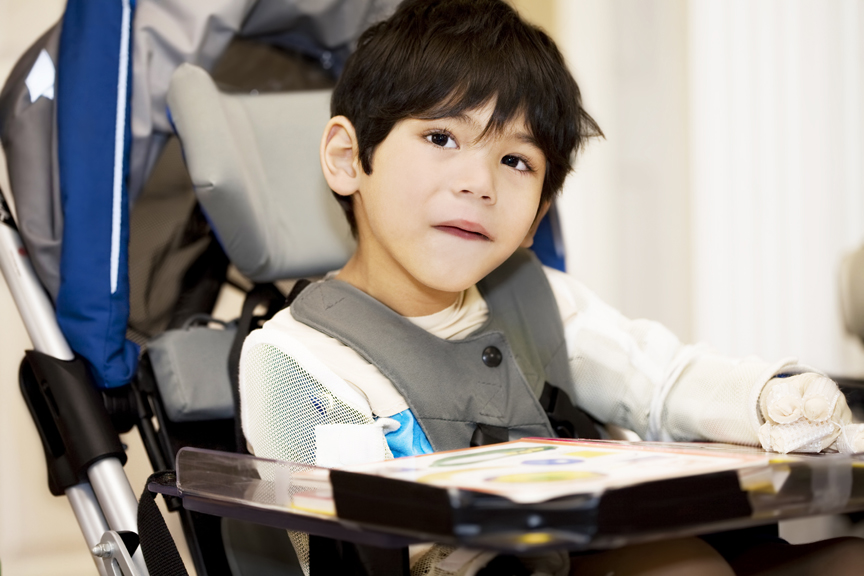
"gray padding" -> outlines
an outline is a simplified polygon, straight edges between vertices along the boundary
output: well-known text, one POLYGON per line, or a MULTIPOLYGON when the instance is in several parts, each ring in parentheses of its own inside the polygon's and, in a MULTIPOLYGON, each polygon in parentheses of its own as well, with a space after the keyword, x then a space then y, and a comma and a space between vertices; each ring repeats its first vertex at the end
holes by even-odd
POLYGON ((354 244, 347 222, 321 173, 318 151, 322 132, 329 118, 330 91, 298 92, 256 95, 220 93, 207 73, 196 66, 184 64, 174 72, 168 96, 170 112, 179 137, 197 196, 229 258, 240 271, 253 281, 262 282, 320 274, 341 267, 353 252, 354 244))
POLYGON ((133 32, 131 120, 132 144, 130 154, 129 196, 133 204, 152 169, 171 130, 166 113, 166 95, 173 71, 185 61, 210 70, 219 60, 232 38, 238 36, 300 51, 320 59, 322 67, 334 63, 332 51, 339 53, 354 43, 364 30, 393 11, 400 0, 220 0, 216 1, 164 0, 137 0, 133 23, 133 32))
POLYGON ((53 300, 59 292, 63 226, 63 217, 60 193, 57 154, 57 137, 55 127, 55 99, 42 96, 33 103, 25 81, 42 50, 46 50, 53 63, 57 62, 61 27, 59 23, 50 29, 22 55, 8 77, 0 95, 0 136, 4 147, 11 190, 17 215, 17 225, 36 273, 53 300))
POLYGON ((228 358, 236 332, 236 324, 227 324, 223 330, 194 325, 194 318, 181 328, 166 331, 148 342, 148 352, 167 417, 174 422, 181 422, 233 418, 235 413, 228 368, 228 358))

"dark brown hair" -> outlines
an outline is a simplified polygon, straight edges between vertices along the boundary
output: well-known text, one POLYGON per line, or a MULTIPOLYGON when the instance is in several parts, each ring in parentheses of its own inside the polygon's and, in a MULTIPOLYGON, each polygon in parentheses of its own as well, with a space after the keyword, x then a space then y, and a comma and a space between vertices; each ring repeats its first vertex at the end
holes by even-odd
MULTIPOLYGON (((408 118, 434 119, 455 116, 482 106, 494 99, 495 107, 486 130, 493 133, 502 129, 513 119, 523 114, 529 131, 547 159, 541 200, 551 200, 561 188, 575 156, 589 137, 602 135, 598 125, 582 107, 579 89, 556 46, 546 33, 522 20, 511 7, 501 0, 405 0, 390 18, 371 27, 361 35, 356 50, 349 58, 331 99, 331 115, 345 115, 352 122, 357 134, 361 164, 367 175, 372 173, 374 151, 399 121, 408 118)), ((351 197, 337 196, 356 235, 356 226, 351 197)))

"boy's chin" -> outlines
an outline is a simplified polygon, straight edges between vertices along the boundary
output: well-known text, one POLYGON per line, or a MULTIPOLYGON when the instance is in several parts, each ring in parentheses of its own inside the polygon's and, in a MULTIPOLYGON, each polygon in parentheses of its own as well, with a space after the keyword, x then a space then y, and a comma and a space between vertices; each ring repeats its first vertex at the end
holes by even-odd
POLYGON ((442 292, 455 293, 461 292, 475 285, 495 268, 485 269, 480 269, 474 266, 460 267, 446 267, 442 266, 440 270, 427 269, 419 280, 428 287, 442 292))
POLYGON ((475 280, 477 281, 469 282, 451 282, 443 283, 439 282, 435 283, 427 283, 426 286, 440 292, 455 294, 460 293, 466 290, 477 283, 480 279, 475 280))

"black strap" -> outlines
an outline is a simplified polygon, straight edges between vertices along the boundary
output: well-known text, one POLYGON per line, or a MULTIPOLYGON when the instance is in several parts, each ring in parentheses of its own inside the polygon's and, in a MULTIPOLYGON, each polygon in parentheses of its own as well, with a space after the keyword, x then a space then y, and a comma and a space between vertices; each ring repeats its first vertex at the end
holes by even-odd
POLYGON ((159 509, 155 501, 155 495, 149 491, 148 487, 151 482, 168 485, 176 484, 176 476, 173 471, 165 471, 152 474, 145 483, 145 487, 139 501, 137 520, 140 545, 150 576, 189 576, 187 572, 176 546, 159 509))
POLYGON ((509 429, 506 427, 501 427, 482 423, 478 423, 470 441, 470 447, 484 446, 493 444, 502 443, 509 441, 509 429))
MULTIPOLYGON (((568 395, 552 385, 545 383, 539 401, 544 410, 557 437, 566 438, 581 438, 596 439, 600 438, 596 424, 584 411, 572 404, 568 395)), ((509 429, 482 423, 477 425, 470 442, 471 447, 483 446, 509 441, 509 429)))
POLYGON ((601 438, 595 422, 581 409, 573 404, 567 394, 546 382, 544 386, 539 401, 545 411, 556 436, 563 438, 574 438, 597 439, 601 438))
POLYGON ((246 446, 246 440, 242 430, 240 415, 239 382, 239 366, 243 343, 250 332, 259 326, 262 321, 270 318, 281 308, 284 298, 281 292, 272 284, 260 284, 254 286, 247 294, 245 299, 228 360, 228 367, 231 384, 235 410, 235 433, 236 453, 248 453, 246 446), (267 309, 265 315, 257 317, 254 313, 258 305, 265 305, 267 309))
POLYGON ((307 279, 298 279, 295 283, 290 292, 286 298, 283 305, 283 309, 289 307, 293 302, 300 294, 303 290, 311 284, 311 281, 307 279))
POLYGON ((525 566, 516 556, 510 555, 498 555, 479 571, 476 576, 530 576, 533 572, 525 566))
POLYGON ((319 536, 309 535, 309 572, 311 576, 317 576, 337 574, 341 576, 410 576, 408 548, 394 549, 386 549, 337 540, 319 536))

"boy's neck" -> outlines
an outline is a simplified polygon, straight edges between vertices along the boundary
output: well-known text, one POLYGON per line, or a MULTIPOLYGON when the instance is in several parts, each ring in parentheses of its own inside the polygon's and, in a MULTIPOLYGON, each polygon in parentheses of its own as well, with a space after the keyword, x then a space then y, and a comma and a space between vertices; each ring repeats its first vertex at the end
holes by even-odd
POLYGON ((460 293, 447 292, 433 289, 420 283, 408 274, 390 274, 370 273, 369 266, 355 254, 335 277, 350 284, 384 304, 402 316, 411 317, 426 316, 443 310, 454 303, 458 298, 460 293))

